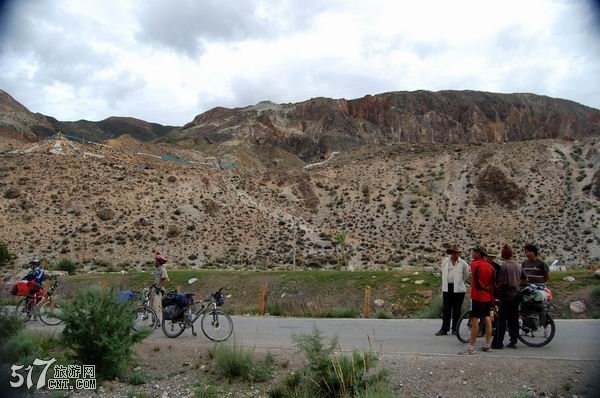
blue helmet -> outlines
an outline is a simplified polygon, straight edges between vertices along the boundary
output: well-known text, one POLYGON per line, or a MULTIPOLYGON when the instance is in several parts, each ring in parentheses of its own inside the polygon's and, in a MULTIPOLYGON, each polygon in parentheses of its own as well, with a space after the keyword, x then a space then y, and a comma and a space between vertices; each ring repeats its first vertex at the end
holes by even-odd
POLYGON ((39 267, 41 263, 39 259, 37 258, 33 258, 35 259, 31 260, 30 265, 32 265, 38 267, 39 267))

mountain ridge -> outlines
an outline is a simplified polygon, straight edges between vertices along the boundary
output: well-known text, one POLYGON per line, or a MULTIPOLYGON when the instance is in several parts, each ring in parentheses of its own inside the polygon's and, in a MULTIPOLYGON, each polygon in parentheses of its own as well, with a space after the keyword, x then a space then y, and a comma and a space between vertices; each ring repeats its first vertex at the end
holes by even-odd
POLYGON ((600 134, 600 111, 572 101, 527 93, 505 94, 469 90, 417 91, 398 91, 366 96, 350 100, 319 97, 296 103, 278 104, 268 101, 239 108, 216 107, 200 114, 182 126, 166 126, 129 117, 112 116, 100 121, 60 121, 52 117, 33 113, 0 89, 0 129, 25 134, 30 139, 47 136, 62 130, 92 140, 103 141, 126 133, 141 141, 158 141, 174 143, 184 141, 208 144, 218 144, 234 139, 253 144, 268 144, 290 151, 305 161, 321 159, 333 151, 351 148, 370 143, 455 143, 516 141, 545 138, 559 138, 580 139, 600 134))

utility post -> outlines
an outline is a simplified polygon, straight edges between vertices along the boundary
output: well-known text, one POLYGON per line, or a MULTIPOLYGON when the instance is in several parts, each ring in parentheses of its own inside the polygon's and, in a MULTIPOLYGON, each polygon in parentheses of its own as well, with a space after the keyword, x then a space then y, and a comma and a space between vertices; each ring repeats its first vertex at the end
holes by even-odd
POLYGON ((296 267, 296 261, 297 243, 296 245, 297 237, 297 233, 295 217, 294 219, 292 216, 293 239, 293 268, 295 271, 296 267))

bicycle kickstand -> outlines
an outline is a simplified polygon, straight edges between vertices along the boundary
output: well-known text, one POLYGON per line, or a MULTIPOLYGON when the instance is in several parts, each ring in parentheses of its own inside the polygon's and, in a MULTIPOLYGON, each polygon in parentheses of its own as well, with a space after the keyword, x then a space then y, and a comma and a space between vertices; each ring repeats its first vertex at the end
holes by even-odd
POLYGON ((193 322, 191 326, 192 331, 192 335, 194 336, 197 336, 197 334, 194 329, 194 325, 193 322))

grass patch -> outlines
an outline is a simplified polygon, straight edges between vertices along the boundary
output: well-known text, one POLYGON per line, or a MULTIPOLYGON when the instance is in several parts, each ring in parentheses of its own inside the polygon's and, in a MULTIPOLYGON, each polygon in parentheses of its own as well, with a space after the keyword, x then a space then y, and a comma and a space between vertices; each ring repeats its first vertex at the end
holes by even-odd
MULTIPOLYGON (((265 283, 268 288, 268 314, 278 316, 316 317, 333 316, 336 308, 357 308, 359 317, 364 304, 364 293, 367 286, 371 286, 371 294, 387 303, 386 308, 397 318, 429 317, 437 319, 434 300, 441 287, 441 276, 433 273, 398 270, 384 271, 359 271, 355 272, 327 270, 277 271, 176 270, 168 270, 171 281, 166 288, 196 293, 198 297, 203 297, 221 287, 230 295, 224 307, 229 314, 257 314, 259 287, 265 283), (192 285, 187 285, 187 280, 194 277, 199 280, 192 285), (434 292, 433 296, 427 295, 423 291, 434 292), (422 284, 416 285, 415 280, 423 280, 422 284), (427 315, 424 309, 429 307, 431 312, 427 315)), ((81 274, 62 278, 60 297, 72 297, 78 291, 100 283, 121 290, 138 290, 148 285, 151 278, 151 269, 146 272, 138 272, 102 274, 81 274)), ((553 291, 556 305, 562 296, 566 299, 582 289, 600 285, 600 279, 594 277, 592 271, 581 269, 567 272, 551 272, 549 287, 553 291), (576 277, 575 283, 561 280, 568 275, 576 277)), ((554 314, 558 317, 572 318, 567 305, 565 310, 554 314)))
POLYGON ((361 352, 356 350, 349 354, 341 353, 337 337, 332 338, 328 345, 324 344, 319 330, 315 328, 312 335, 294 334, 292 338, 300 353, 304 354, 308 360, 308 364, 298 371, 290 374, 278 385, 269 392, 269 397, 358 397, 369 396, 370 392, 386 393, 386 370, 375 370, 378 359, 374 352, 361 352))
POLYGON ((394 317, 394 315, 390 312, 384 309, 379 309, 375 312, 374 317, 377 319, 393 319, 394 317))
POLYGON ((318 317, 329 318, 358 318, 358 310, 354 308, 331 308, 323 311, 317 314, 318 317))
POLYGON ((210 384, 199 384, 195 387, 194 392, 194 398, 216 398, 221 396, 222 394, 216 387, 210 384))
POLYGON ((591 291, 590 295, 589 310, 590 318, 599 319, 600 317, 600 286, 595 286, 591 291))
POLYGON ((246 381, 255 382, 265 381, 271 378, 272 372, 272 357, 268 355, 265 361, 259 362, 254 360, 254 354, 253 350, 241 347, 234 341, 233 345, 220 344, 214 345, 211 352, 209 352, 209 356, 213 358, 215 366, 215 372, 219 375, 228 379, 241 378, 246 381))
POLYGON ((129 383, 133 385, 139 385, 147 383, 148 380, 148 376, 140 371, 134 371, 129 377, 129 383))
POLYGON ((417 312, 414 317, 418 319, 433 319, 442 318, 443 304, 442 296, 439 295, 434 297, 430 303, 425 307, 417 312))

